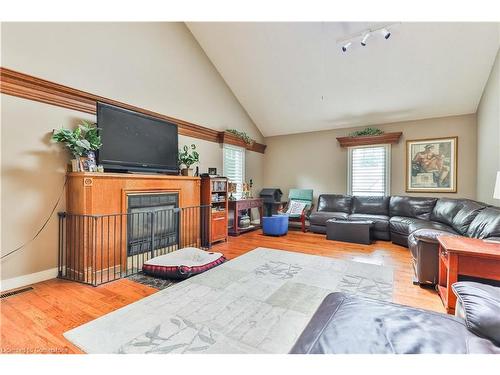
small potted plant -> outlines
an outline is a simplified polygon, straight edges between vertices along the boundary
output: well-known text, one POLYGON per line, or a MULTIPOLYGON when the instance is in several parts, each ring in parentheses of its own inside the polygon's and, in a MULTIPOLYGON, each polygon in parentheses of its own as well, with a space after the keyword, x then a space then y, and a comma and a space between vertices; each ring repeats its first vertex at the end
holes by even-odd
POLYGON ((199 154, 196 150, 196 147, 193 143, 191 146, 184 145, 184 147, 179 150, 178 162, 180 167, 184 166, 184 168, 181 168, 181 175, 186 176, 194 176, 194 170, 190 167, 199 161, 199 154))
POLYGON ((53 131, 52 140, 58 143, 64 144, 74 158, 72 161, 72 172, 80 171, 84 170, 83 166, 81 162, 81 157, 87 157, 91 160, 95 160, 95 156, 94 152, 98 150, 102 146, 101 139, 98 133, 98 129, 95 124, 83 120, 74 130, 61 128, 53 131))
POLYGON ((252 146, 255 142, 255 140, 253 139, 244 132, 236 129, 227 129, 226 132, 234 135, 240 139, 246 144, 250 146, 252 146))
POLYGON ((376 136, 384 134, 385 133, 381 130, 377 128, 374 128, 368 127, 364 129, 363 130, 355 131, 349 134, 350 137, 355 137, 372 136, 376 136))

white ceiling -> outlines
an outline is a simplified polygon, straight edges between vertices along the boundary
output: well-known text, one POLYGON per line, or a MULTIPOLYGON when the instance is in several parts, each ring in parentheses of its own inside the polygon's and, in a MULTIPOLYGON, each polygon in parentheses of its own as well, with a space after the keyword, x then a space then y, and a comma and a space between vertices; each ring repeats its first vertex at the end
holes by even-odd
POLYGON ((470 113, 475 112, 499 47, 499 23, 402 23, 393 25, 391 37, 387 40, 379 35, 370 38, 366 47, 361 47, 358 39, 347 53, 341 53, 338 41, 371 28, 378 27, 384 24, 346 22, 310 23, 187 23, 188 27, 264 136, 269 136, 368 125, 470 113))

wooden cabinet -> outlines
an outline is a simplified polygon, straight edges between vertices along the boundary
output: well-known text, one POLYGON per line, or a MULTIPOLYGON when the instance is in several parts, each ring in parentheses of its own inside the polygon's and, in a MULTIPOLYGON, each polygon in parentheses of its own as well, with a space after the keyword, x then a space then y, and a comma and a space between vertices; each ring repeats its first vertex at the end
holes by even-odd
POLYGON ((221 177, 202 177, 201 184, 201 205, 211 205, 210 228, 210 244, 220 241, 227 241, 228 229, 227 230, 228 220, 228 185, 227 178, 221 177))

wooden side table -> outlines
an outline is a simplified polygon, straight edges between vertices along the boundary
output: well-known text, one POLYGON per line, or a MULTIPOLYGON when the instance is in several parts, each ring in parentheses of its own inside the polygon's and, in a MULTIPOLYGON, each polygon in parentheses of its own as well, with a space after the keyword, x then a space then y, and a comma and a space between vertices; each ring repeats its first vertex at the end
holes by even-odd
POLYGON ((439 245, 439 278, 437 290, 446 310, 450 314, 454 314, 455 310, 456 297, 451 289, 451 285, 458 281, 458 276, 463 275, 494 280, 500 281, 500 244, 496 243, 489 243, 478 239, 456 236, 450 236, 444 235, 438 237, 439 245))
POLYGON ((263 212, 263 198, 246 198, 248 199, 229 200, 229 210, 232 211, 233 219, 233 224, 229 230, 229 235, 237 236, 244 232, 255 230, 261 228, 263 212), (238 221, 238 213, 243 210, 251 209, 252 208, 258 208, 261 222, 260 224, 253 224, 246 228, 240 228, 238 221))

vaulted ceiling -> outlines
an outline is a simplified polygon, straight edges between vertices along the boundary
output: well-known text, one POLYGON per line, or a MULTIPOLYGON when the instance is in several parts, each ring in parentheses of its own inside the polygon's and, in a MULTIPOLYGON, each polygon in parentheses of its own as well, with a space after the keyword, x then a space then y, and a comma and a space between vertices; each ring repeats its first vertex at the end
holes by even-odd
POLYGON ((357 38, 346 54, 341 51, 339 41, 387 24, 346 22, 310 23, 186 23, 189 29, 262 133, 267 136, 368 125, 470 113, 475 112, 499 47, 499 23, 396 23, 391 28, 391 37, 386 40, 378 33, 368 39, 366 47, 361 47, 357 38))

